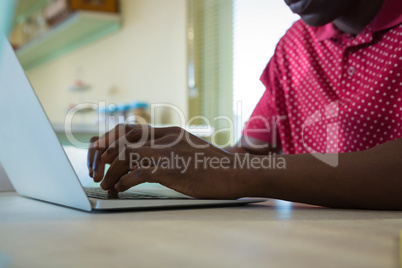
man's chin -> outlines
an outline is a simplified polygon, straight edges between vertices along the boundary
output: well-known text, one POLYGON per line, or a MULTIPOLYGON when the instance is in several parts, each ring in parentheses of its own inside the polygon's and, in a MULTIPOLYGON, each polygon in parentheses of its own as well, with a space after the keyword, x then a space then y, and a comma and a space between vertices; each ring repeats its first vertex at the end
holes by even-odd
POLYGON ((325 25, 333 21, 334 20, 329 19, 325 16, 321 16, 316 14, 303 14, 305 15, 301 15, 301 19, 308 25, 314 27, 320 27, 325 25))

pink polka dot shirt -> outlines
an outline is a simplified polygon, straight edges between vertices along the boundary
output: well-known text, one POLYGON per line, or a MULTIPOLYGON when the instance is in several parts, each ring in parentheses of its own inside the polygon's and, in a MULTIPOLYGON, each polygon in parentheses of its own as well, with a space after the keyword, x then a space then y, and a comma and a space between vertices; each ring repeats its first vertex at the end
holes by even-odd
POLYGON ((261 76, 262 83, 266 86, 266 90, 245 127, 242 135, 253 137, 275 146, 280 146, 285 154, 295 154, 316 152, 321 153, 348 152, 366 150, 380 144, 402 137, 402 5, 399 0, 385 0, 381 9, 372 22, 357 37, 336 30, 331 23, 322 27, 310 27, 300 20, 292 26, 278 44, 274 55, 261 76))

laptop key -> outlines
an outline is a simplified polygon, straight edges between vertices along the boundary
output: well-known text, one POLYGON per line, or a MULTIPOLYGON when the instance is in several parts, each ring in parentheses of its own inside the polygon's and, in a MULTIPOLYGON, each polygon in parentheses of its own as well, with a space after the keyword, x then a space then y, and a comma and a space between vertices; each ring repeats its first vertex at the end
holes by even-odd
POLYGON ((189 199, 185 197, 170 197, 161 195, 153 194, 138 192, 123 192, 118 194, 118 196, 112 196, 108 195, 108 192, 100 188, 89 188, 85 187, 84 189, 88 197, 90 197, 100 199, 123 199, 127 200, 132 199, 189 199))

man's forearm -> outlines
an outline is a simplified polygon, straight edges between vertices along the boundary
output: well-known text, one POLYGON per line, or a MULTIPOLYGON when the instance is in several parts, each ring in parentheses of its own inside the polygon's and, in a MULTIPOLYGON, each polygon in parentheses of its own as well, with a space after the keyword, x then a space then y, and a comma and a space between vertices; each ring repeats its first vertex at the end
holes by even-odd
POLYGON ((330 207, 345 208, 384 209, 402 209, 402 158, 400 154, 402 150, 402 140, 397 140, 377 147, 367 151, 351 153, 339 154, 339 163, 338 167, 332 167, 310 154, 274 156, 283 158, 287 167, 283 169, 252 169, 247 172, 239 179, 248 196, 261 196, 330 207))
POLYGON ((255 155, 260 155, 277 154, 281 152, 281 148, 278 146, 272 146, 266 142, 250 137, 248 137, 242 136, 238 143, 233 146, 227 147, 222 149, 230 153, 234 153, 245 154, 247 153, 255 155))
POLYGON ((227 152, 235 154, 235 153, 242 154, 249 153, 245 148, 235 145, 236 146, 232 146, 223 148, 223 150, 227 151, 227 152))

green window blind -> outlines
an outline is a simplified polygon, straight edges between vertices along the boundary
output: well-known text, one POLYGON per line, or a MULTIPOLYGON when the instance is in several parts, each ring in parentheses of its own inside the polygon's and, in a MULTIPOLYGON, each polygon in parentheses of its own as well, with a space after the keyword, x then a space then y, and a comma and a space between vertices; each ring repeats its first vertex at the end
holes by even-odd
MULTIPOLYGON (((204 116, 211 124, 215 129, 215 134, 211 139, 212 142, 220 146, 226 146, 232 143, 233 139, 231 135, 234 131, 225 131, 232 126, 231 122, 233 111, 232 107, 233 99, 233 67, 233 63, 232 59, 233 53, 233 5, 232 0, 188 0, 188 20, 189 68, 188 72, 189 76, 189 112, 190 118, 196 116, 204 116)), ((194 121, 195 124, 205 124, 204 120, 199 119, 194 121)))

